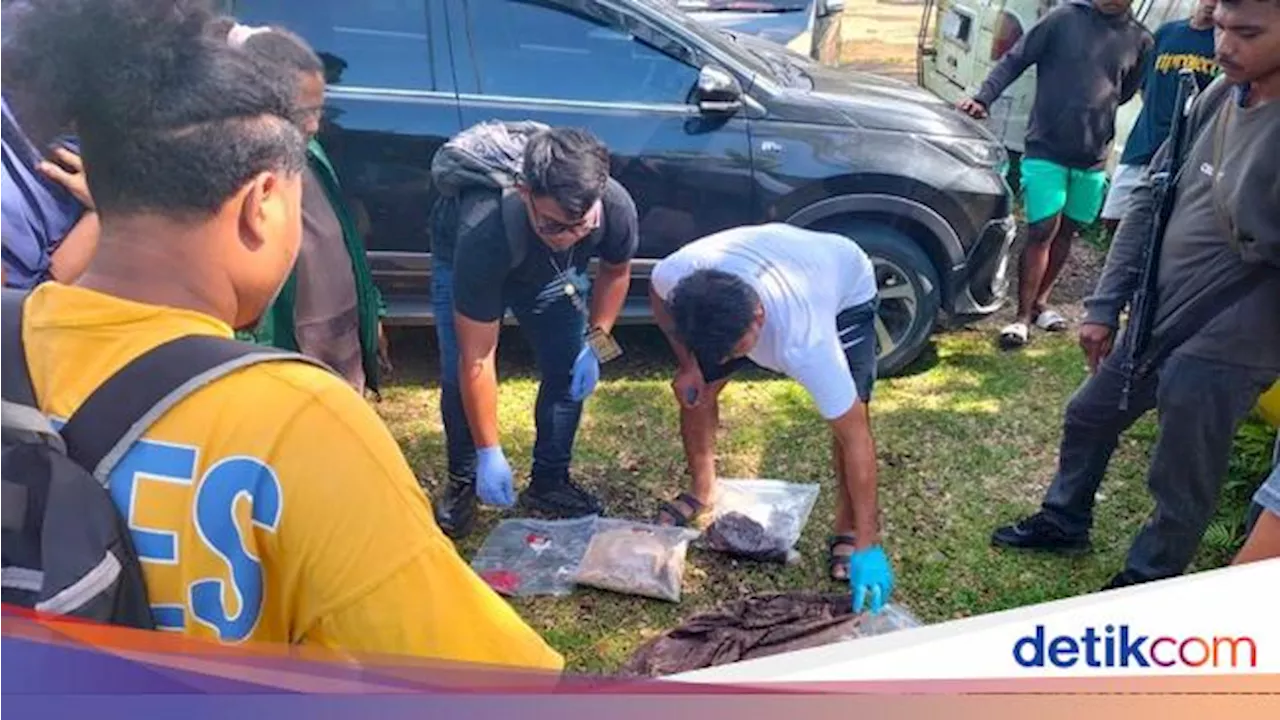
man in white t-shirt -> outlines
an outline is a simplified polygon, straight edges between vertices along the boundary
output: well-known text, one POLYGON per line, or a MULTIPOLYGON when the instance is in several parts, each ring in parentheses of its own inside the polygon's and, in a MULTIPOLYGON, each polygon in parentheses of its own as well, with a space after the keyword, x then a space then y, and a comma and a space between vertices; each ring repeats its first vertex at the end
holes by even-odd
POLYGON ((872 263, 858 246, 845 237, 776 223, 725 230, 689 244, 657 264, 651 279, 651 301, 658 321, 681 363, 672 387, 681 406, 681 431, 694 487, 661 507, 659 522, 695 526, 708 519, 715 492, 715 436, 718 423, 718 396, 732 372, 754 364, 791 377, 805 387, 833 431, 833 454, 838 477, 835 531, 830 543, 830 573, 833 580, 850 582, 858 611, 868 599, 873 612, 881 608, 893 590, 893 573, 879 541, 875 453, 867 412, 876 370, 875 320, 877 291, 872 263))

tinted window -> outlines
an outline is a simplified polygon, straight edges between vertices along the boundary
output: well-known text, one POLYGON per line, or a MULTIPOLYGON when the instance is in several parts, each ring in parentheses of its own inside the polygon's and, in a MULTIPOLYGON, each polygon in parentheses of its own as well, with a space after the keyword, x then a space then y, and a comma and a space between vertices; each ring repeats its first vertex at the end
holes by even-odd
POLYGON ((271 24, 283 26, 305 37, 325 61, 329 84, 399 89, 436 90, 437 84, 430 62, 431 55, 425 3, 431 0, 337 0, 242 0, 236 3, 236 14, 244 24, 271 24))
POLYGON ((475 65, 481 94, 600 102, 685 103, 698 75, 696 69, 624 30, 537 0, 510 0, 470 4, 498 12, 474 14, 469 30, 476 50, 475 65))

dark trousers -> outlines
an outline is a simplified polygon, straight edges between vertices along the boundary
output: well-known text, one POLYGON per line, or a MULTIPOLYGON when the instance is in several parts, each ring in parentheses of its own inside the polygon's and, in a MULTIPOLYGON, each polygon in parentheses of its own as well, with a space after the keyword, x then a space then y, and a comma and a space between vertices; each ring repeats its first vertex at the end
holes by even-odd
MULTIPOLYGON (((517 318, 523 334, 534 350, 540 381, 535 413, 536 437, 533 455, 532 477, 536 483, 554 482, 567 478, 574 443, 583 405, 569 398, 569 388, 573 364, 584 345, 585 317, 568 298, 556 293, 539 293, 545 289, 510 284, 504 290, 505 301, 517 318), (548 303, 547 296, 557 298, 548 303)), ((459 354, 453 307, 453 275, 451 265, 434 263, 432 280, 432 296, 441 366, 441 394, 440 409, 445 430, 449 473, 454 477, 474 479, 476 467, 476 451, 462 400, 459 382, 459 354)))
POLYGON ((1181 574, 1189 564, 1216 509, 1237 428, 1276 377, 1276 372, 1253 369, 1174 353, 1152 375, 1134 382, 1127 411, 1119 408, 1123 385, 1120 352, 1115 352, 1075 393, 1066 407, 1058 470, 1042 504, 1049 519, 1067 533, 1086 533, 1091 529, 1094 499, 1121 434, 1152 407, 1158 411, 1159 435, 1152 454, 1147 483, 1157 505, 1132 544, 1126 562, 1126 572, 1136 580, 1152 580, 1181 574))

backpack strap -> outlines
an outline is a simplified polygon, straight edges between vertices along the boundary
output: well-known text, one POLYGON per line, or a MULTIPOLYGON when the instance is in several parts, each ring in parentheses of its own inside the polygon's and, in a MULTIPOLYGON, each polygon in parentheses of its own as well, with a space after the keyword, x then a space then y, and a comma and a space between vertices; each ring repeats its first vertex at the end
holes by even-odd
POLYGON ((504 230, 509 247, 511 260, 509 267, 513 270, 520 266, 527 256, 527 237, 519 231, 523 225, 528 223, 527 212, 523 201, 520 197, 518 191, 513 188, 507 188, 502 191, 500 205, 504 230))
POLYGON ((31 407, 38 407, 29 371, 22 339, 24 304, 29 292, 24 290, 4 288, 0 316, 0 350, 3 354, 2 373, 0 380, 3 384, 3 399, 7 403, 31 407))
POLYGON ((22 338, 23 310, 28 291, 4 288, 0 352, 4 356, 3 375, 0 380, 3 384, 3 424, 5 428, 34 435, 60 452, 65 452, 65 446, 62 439, 44 414, 39 411, 30 375, 22 338))
POLYGON ((327 369, 323 364, 304 356, 215 336, 191 335, 169 341, 136 358, 98 387, 81 405, 61 430, 70 457, 106 486, 110 472, 128 450, 159 418, 192 393, 231 373, 262 362, 285 361, 304 362, 327 369))

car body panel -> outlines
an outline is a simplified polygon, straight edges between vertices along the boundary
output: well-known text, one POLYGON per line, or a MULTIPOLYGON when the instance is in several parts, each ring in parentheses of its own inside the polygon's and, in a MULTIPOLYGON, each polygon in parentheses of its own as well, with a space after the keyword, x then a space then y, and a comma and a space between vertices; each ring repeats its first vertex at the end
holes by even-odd
POLYGON ((843 4, 840 0, 668 0, 697 20, 717 28, 760 37, 827 65, 839 64, 842 47, 841 31, 843 4))
MULTIPOLYGON (((438 146, 464 128, 489 119, 524 120, 588 128, 610 147, 613 174, 636 201, 641 240, 622 322, 650 322, 647 279, 658 260, 691 240, 730 227, 781 219, 818 228, 855 216, 898 227, 930 256, 944 289, 943 310, 959 314, 991 312, 1004 296, 992 273, 975 281, 986 290, 971 291, 974 256, 1006 252, 991 225, 1009 216, 1008 188, 994 167, 978 167, 936 143, 939 138, 993 145, 988 132, 931 96, 906 84, 858 73, 837 73, 777 45, 756 38, 725 34, 691 19, 664 0, 536 0, 383 0, 376 12, 405 14, 394 28, 387 17, 365 20, 341 0, 316 0, 300 22, 303 36, 347 74, 332 71, 322 138, 363 229, 375 278, 388 304, 388 323, 431 323, 429 284, 431 261, 427 220, 431 202, 430 161, 438 146), (693 96, 698 77, 705 67, 719 68, 741 88, 741 105, 723 111, 700 108, 693 96), (404 43, 415 43, 431 72, 417 73, 398 64, 388 88, 368 82, 362 58, 405 52, 404 43)), ((236 7, 244 21, 296 27, 288 0, 239 0, 236 7)))

